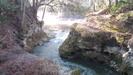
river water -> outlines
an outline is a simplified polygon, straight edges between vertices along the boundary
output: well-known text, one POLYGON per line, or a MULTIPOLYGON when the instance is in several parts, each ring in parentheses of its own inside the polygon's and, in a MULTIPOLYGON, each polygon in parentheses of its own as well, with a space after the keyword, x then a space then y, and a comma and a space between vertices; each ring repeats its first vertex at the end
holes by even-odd
MULTIPOLYGON (((63 30, 57 29, 53 29, 50 31, 48 31, 54 33, 54 38, 50 39, 50 41, 48 42, 43 44, 43 45, 35 47, 33 53, 34 54, 40 59, 45 59, 43 58, 51 59, 57 62, 58 64, 59 62, 60 70, 63 74, 64 73, 68 72, 75 69, 75 68, 79 68, 82 74, 83 75, 118 75, 118 73, 111 69, 102 65, 98 64, 99 63, 86 62, 80 59, 72 59, 74 60, 62 59, 59 55, 58 47, 59 49, 59 47, 67 37, 69 33, 69 29, 63 30)), ((67 73, 66 75, 68 75, 67 73)))
MULTIPOLYGON (((45 20, 44 30, 48 35, 48 36, 52 38, 52 39, 49 40, 49 42, 45 43, 44 44, 40 46, 36 46, 33 51, 33 54, 37 56, 40 59, 45 59, 45 58, 54 60, 55 61, 59 64, 60 68, 60 73, 61 71, 62 75, 69 75, 68 73, 76 68, 79 68, 82 74, 83 75, 118 75, 118 73, 109 68, 99 64, 98 63, 86 62, 80 59, 74 59, 70 60, 66 59, 62 59, 59 55, 58 47, 59 49, 59 47, 67 37, 69 33, 70 29, 69 31, 71 25, 76 22, 76 23, 82 21, 82 19, 68 19, 70 20, 66 19, 60 19, 56 17, 58 16, 53 16, 52 14, 52 16, 48 14, 46 14, 45 17, 44 22, 45 20)), ((40 16, 39 20, 41 20, 42 13, 40 12, 39 11, 38 16, 40 16)))

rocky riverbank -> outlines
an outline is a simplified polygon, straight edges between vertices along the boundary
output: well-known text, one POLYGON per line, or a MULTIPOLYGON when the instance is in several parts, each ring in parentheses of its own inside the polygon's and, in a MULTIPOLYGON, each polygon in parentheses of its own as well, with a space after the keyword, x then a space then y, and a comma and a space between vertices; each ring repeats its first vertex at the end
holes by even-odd
POLYGON ((33 49, 36 45, 39 45, 44 43, 49 40, 46 34, 42 29, 42 27, 43 23, 34 18, 33 15, 32 11, 29 11, 31 10, 27 8, 25 12, 25 19, 22 19, 22 13, 20 13, 16 15, 15 13, 10 13, 12 14, 8 16, 9 20, 7 18, 6 22, 1 20, 0 21, 0 75, 57 75, 61 74, 59 72, 57 63, 51 60, 47 59, 42 59, 44 60, 38 59, 35 55, 29 54, 32 53, 33 49))
POLYGON ((89 61, 104 63, 116 69, 116 71, 118 71, 122 73, 122 74, 131 75, 133 74, 133 68, 132 59, 133 54, 132 49, 132 37, 133 31, 132 33, 132 28, 133 22, 132 24, 133 18, 133 16, 130 16, 133 14, 131 10, 129 10, 125 13, 118 12, 120 13, 114 15, 104 14, 109 12, 106 11, 108 10, 103 10, 103 11, 96 13, 91 14, 86 17, 81 23, 76 23, 71 26, 71 30, 68 36, 68 37, 62 45, 60 46, 59 51, 61 57, 66 58, 72 59, 79 58, 89 61), (129 16, 126 15, 128 14, 129 16))

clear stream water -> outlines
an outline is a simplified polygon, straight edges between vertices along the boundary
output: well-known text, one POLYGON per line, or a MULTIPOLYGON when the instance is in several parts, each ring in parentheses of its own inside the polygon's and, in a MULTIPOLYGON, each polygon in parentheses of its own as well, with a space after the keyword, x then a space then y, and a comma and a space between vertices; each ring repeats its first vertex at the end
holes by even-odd
MULTIPOLYGON (((76 69, 74 68, 79 68, 82 74, 83 75, 118 75, 118 73, 111 69, 102 65, 98 64, 99 63, 86 62, 80 59, 76 59, 70 60, 66 59, 62 59, 59 55, 58 49, 59 47, 67 37, 69 33, 69 29, 70 27, 73 23, 82 21, 82 19, 75 19, 77 20, 70 19, 68 20, 64 19, 60 19, 56 17, 58 16, 53 16, 52 14, 52 16, 48 14, 46 14, 45 17, 44 22, 45 20, 45 25, 50 25, 47 28, 49 29, 44 28, 44 30, 47 34, 51 35, 51 32, 53 36, 54 34, 54 38, 50 39, 50 41, 46 43, 43 44, 43 45, 35 47, 33 51, 33 55, 34 54, 40 59, 45 59, 43 58, 51 59, 59 63, 61 73, 62 71, 64 75, 65 72, 66 73, 71 72, 69 71, 76 69), (63 24, 64 26, 64 27, 62 26, 63 24), (61 28, 63 29, 60 29, 61 28)), ((38 16, 41 17, 37 19, 41 20, 42 12, 38 12, 38 16)), ((67 74, 65 74, 65 75, 69 75, 67 74)))
POLYGON ((37 57, 41 59, 48 58, 46 59, 51 59, 58 62, 60 66, 60 68, 63 72, 67 72, 71 70, 74 70, 75 68, 79 68, 82 74, 83 75, 118 75, 118 73, 111 69, 102 65, 98 64, 99 63, 86 62, 82 60, 78 59, 71 60, 65 59, 60 58, 58 50, 59 47, 67 37, 69 33, 69 30, 61 31, 63 30, 57 30, 59 31, 55 31, 57 32, 55 38, 53 38, 48 42, 43 44, 43 45, 35 47, 34 50, 33 54, 36 54, 34 55, 39 56, 37 57))

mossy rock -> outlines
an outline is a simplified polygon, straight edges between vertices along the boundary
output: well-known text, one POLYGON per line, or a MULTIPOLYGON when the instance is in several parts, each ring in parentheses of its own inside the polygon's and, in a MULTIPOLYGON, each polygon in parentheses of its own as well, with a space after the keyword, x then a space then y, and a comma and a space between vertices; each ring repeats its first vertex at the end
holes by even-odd
POLYGON ((83 75, 80 73, 80 69, 78 68, 76 68, 72 73, 71 75, 83 75))
POLYGON ((106 59, 104 57, 101 53, 96 53, 92 52, 90 53, 86 53, 82 55, 85 57, 85 60, 94 59, 95 59, 99 62, 105 62, 106 59))
POLYGON ((113 36, 120 45, 125 45, 126 46, 128 42, 128 41, 131 37, 131 35, 129 34, 125 34, 117 33, 113 35, 113 36))
POLYGON ((110 58, 118 64, 122 64, 122 55, 114 55, 111 57, 110 58))
POLYGON ((128 75, 133 75, 133 67, 129 66, 131 65, 130 61, 123 61, 121 68, 120 67, 121 72, 126 73, 128 75))
POLYGON ((115 25, 111 25, 110 23, 104 23, 104 25, 101 29, 106 31, 115 32, 126 33, 125 29, 123 28, 121 28, 115 25))
POLYGON ((71 51, 68 51, 63 49, 59 49, 59 53, 62 58, 69 58, 67 57, 71 56, 71 51))
POLYGON ((124 43, 124 37, 119 36, 115 36, 115 37, 118 43, 119 42, 120 44, 124 43))
POLYGON ((124 72, 128 74, 126 75, 133 75, 133 67, 128 67, 124 69, 124 72))
POLYGON ((32 42, 27 41, 28 45, 28 48, 26 50, 27 52, 32 53, 33 53, 33 50, 36 45, 40 43, 39 42, 37 39, 36 41, 32 41, 32 42))
POLYGON ((48 38, 46 34, 44 33, 37 33, 33 34, 33 35, 26 38, 26 42, 28 47, 26 50, 27 52, 32 53, 35 46, 39 44, 43 44, 44 41, 41 39, 46 38, 47 39, 48 38), (28 40, 31 39, 30 41, 28 40))

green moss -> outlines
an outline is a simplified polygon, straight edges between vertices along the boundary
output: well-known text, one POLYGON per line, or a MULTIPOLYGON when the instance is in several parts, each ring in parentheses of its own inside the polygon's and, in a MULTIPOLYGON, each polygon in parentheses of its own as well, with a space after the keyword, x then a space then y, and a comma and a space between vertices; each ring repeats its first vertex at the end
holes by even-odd
POLYGON ((98 61, 101 62, 105 62, 105 58, 101 55, 100 54, 97 58, 98 61))
POLYGON ((120 56, 116 56, 112 59, 118 64, 122 64, 122 55, 118 55, 120 56))
POLYGON ((121 7, 117 5, 115 6, 110 6, 110 10, 109 14, 114 14, 120 11, 121 7))
POLYGON ((124 37, 119 36, 115 36, 115 38, 117 41, 117 42, 121 44, 124 43, 124 37))
POLYGON ((120 28, 115 25, 112 25, 108 23, 105 23, 103 27, 100 29, 113 32, 119 32, 124 33, 127 32, 123 29, 125 28, 120 28))
POLYGON ((130 61, 126 62, 123 62, 121 68, 120 67, 121 72, 127 73, 127 75, 133 75, 133 67, 130 67, 131 63, 130 65, 130 61))
POLYGON ((117 41, 117 42, 122 43, 124 42, 124 38, 119 36, 115 36, 115 37, 117 41))
POLYGON ((96 36, 97 34, 96 33, 92 33, 87 31, 83 31, 82 33, 81 31, 81 36, 84 37, 91 36, 92 38, 96 36))
POLYGON ((72 75, 82 75, 80 72, 80 70, 81 69, 77 68, 72 72, 72 75))
MULTIPOLYGON (((38 43, 39 45, 39 41, 32 41, 32 43, 28 44, 29 47, 26 51, 30 53, 32 53, 34 48, 38 43)), ((27 40, 27 42, 28 42, 28 41, 27 40)))
POLYGON ((125 14, 123 13, 121 14, 116 15, 116 19, 120 21, 121 22, 127 19, 125 14))
POLYGON ((90 52, 92 53, 86 53, 82 55, 86 58, 84 59, 96 59, 100 62, 104 62, 105 60, 105 59, 102 54, 98 53, 90 52))
POLYGON ((133 11, 129 11, 128 13, 125 13, 126 19, 133 18, 133 11))
POLYGON ((43 35, 42 38, 48 38, 48 36, 47 35, 43 35))
POLYGON ((75 27, 73 27, 75 31, 77 31, 77 32, 81 30, 81 28, 79 27, 74 28, 75 27))
POLYGON ((127 19, 129 18, 133 18, 133 11, 128 11, 130 12, 118 14, 116 17, 116 19, 120 21, 120 23, 121 23, 127 19))
POLYGON ((84 57, 91 58, 92 58, 92 59, 96 57, 96 54, 94 53, 88 53, 84 55, 86 56, 84 57))
POLYGON ((30 44, 30 48, 26 49, 27 52, 32 53, 33 53, 32 49, 33 50, 35 46, 33 43, 31 46, 30 44))
POLYGON ((68 58, 70 56, 72 52, 70 51, 65 50, 61 48, 59 48, 59 52, 60 56, 64 58, 68 58))
POLYGON ((42 33, 39 33, 35 34, 31 35, 33 36, 26 37, 27 41, 26 40, 28 47, 26 51, 30 53, 32 53, 35 46, 39 44, 40 44, 41 41, 40 40, 44 38, 48 38, 46 34, 42 33), (31 41, 28 40, 31 39, 31 41))

